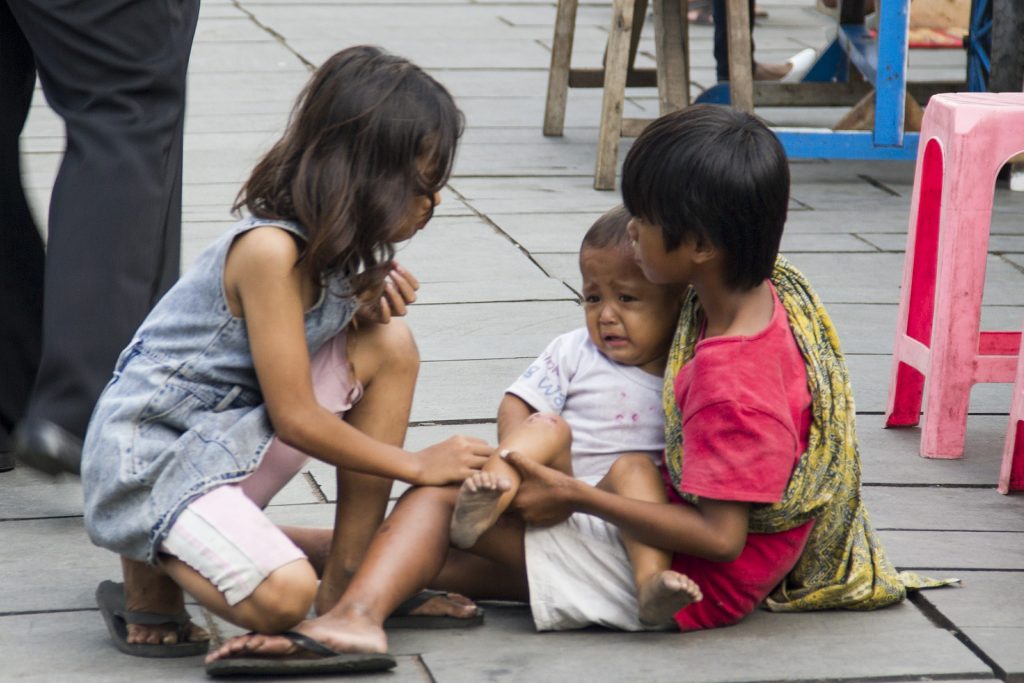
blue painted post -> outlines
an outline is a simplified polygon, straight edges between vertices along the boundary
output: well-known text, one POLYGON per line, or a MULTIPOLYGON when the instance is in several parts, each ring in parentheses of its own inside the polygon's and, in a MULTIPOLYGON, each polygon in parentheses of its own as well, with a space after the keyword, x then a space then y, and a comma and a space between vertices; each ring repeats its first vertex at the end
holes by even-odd
POLYGON ((880 15, 878 42, 874 138, 874 145, 903 147, 904 112, 906 89, 907 46, 909 15, 909 0, 881 0, 879 9, 880 15))

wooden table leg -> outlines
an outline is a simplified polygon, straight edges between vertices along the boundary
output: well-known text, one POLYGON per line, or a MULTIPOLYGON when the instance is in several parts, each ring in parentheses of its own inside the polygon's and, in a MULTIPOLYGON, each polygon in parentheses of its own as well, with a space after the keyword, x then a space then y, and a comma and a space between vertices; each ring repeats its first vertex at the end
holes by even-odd
POLYGON ((543 132, 545 136, 563 136, 567 96, 576 17, 579 0, 558 0, 552 48, 552 53, 544 119, 543 132))
POLYGON ((614 189, 617 157, 622 125, 624 96, 628 67, 629 51, 634 15, 635 0, 614 0, 606 54, 602 106, 594 184, 595 189, 604 190, 614 189))
POLYGON ((654 0, 655 41, 656 45, 657 79, 659 95, 659 111, 662 116, 689 105, 688 37, 688 23, 687 18, 688 2, 684 0, 654 0))
POLYGON ((748 0, 727 0, 729 83, 731 106, 753 114, 753 82, 750 25, 748 0))

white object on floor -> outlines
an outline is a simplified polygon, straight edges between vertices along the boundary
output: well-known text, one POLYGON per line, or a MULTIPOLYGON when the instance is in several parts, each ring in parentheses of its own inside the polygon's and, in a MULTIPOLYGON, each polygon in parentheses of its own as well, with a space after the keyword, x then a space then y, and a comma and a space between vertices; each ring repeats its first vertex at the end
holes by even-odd
POLYGON ((815 63, 817 58, 817 52, 812 48, 806 48, 787 60, 791 67, 790 71, 783 76, 779 82, 786 83, 794 83, 802 81, 815 63))

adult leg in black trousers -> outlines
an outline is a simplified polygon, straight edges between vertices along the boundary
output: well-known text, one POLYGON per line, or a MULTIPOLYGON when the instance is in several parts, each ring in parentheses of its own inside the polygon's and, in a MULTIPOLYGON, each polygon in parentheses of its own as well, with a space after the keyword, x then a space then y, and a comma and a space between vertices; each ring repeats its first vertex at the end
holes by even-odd
MULTIPOLYGON (((199 0, 98 0, 58 4, 45 0, 0 0, 0 90, 3 220, 0 224, 0 365, 0 426, 5 430, 18 421, 13 445, 20 460, 47 471, 78 470, 82 438, 97 396, 110 377, 117 356, 153 304, 177 277, 180 245, 182 141, 186 70, 198 14, 199 0), (36 70, 49 105, 64 119, 67 137, 65 154, 52 191, 46 255, 25 202, 19 167, 19 137, 30 105, 36 70)), ((182 608, 181 590, 157 569, 125 560, 124 606, 131 611, 171 616, 182 608)), ((203 640, 207 634, 194 625, 151 624, 128 626, 128 643, 169 644, 178 639, 203 640)))
POLYGON ((0 461, 0 471, 7 471, 15 465, 10 450, 10 436, 16 423, 22 418, 39 362, 41 342, 44 247, 28 206, 21 180, 19 137, 30 107, 35 81, 35 68, 31 49, 10 13, 6 0, 0 0, 0 104, 0 379, 0 461))
MULTIPOLYGON (((717 80, 720 82, 729 81, 728 42, 728 34, 726 0, 712 0, 712 7, 714 30, 714 37, 713 50, 716 63, 717 80)), ((751 40, 751 46, 752 66, 757 63, 753 61, 754 45, 753 41, 754 19, 754 0, 749 0, 749 9, 751 40)))
MULTIPOLYGON (((198 10, 198 0, 91 0, 87 3, 54 4, 43 0, 0 0, 5 2, 3 42, 19 31, 30 50, 48 103, 64 121, 68 140, 51 199, 42 294, 41 344, 32 392, 0 382, 2 425, 22 417, 14 437, 18 458, 46 471, 77 470, 81 440, 96 399, 110 377, 117 356, 153 304, 177 277, 180 245, 180 195, 185 76, 198 10)), ((3 334, 13 340, 38 340, 39 324, 20 308, 40 298, 39 281, 28 278, 16 283, 1 302, 0 319, 19 326, 3 334)), ((2 97, 4 150, 15 148, 27 105, 23 98, 14 102, 2 97)), ((30 217, 0 225, 0 242, 29 243, 30 217)), ((20 180, 4 166, 4 196, 21 196, 20 180)), ((1 251, 0 272, 12 270, 9 264, 39 250, 19 249, 18 257, 1 251)))

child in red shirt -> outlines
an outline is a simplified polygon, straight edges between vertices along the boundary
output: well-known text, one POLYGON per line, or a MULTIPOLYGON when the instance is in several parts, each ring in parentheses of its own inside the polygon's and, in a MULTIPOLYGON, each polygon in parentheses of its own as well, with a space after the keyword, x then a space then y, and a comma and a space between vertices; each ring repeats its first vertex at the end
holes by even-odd
POLYGON ((623 201, 634 218, 629 227, 640 267, 651 282, 690 284, 704 316, 692 357, 666 382, 666 401, 674 398, 685 454, 674 483, 665 471, 669 501, 680 506, 676 515, 693 528, 686 543, 677 545, 672 568, 699 584, 705 599, 679 611, 675 619, 682 631, 733 624, 755 609, 798 562, 814 522, 810 520, 779 533, 751 533, 747 525, 750 505, 779 503, 800 456, 807 450, 812 410, 804 359, 788 323, 787 315, 770 281, 786 217, 789 189, 788 163, 777 139, 755 118, 721 107, 695 107, 657 121, 634 146, 623 170, 623 201), (680 493, 693 495, 692 503, 682 499, 680 493))

